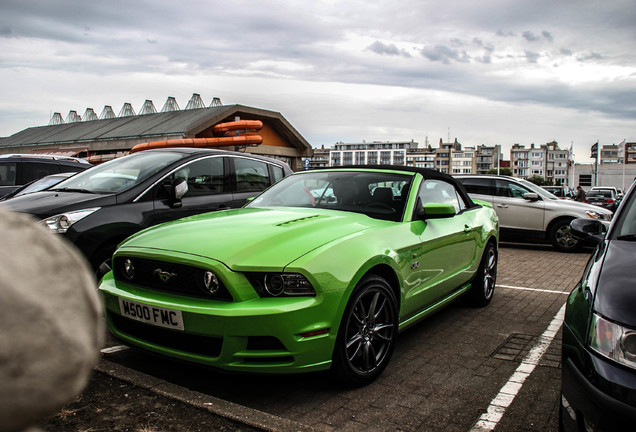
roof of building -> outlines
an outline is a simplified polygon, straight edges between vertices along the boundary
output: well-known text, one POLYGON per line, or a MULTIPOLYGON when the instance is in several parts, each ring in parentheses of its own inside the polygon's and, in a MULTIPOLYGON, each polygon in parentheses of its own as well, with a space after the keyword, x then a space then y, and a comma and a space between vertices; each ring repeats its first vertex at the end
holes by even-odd
POLYGON ((4 148, 36 145, 76 144, 128 139, 148 139, 171 136, 183 138, 193 137, 210 126, 237 116, 264 120, 294 147, 301 149, 311 149, 309 144, 280 113, 272 111, 240 105, 225 105, 209 107, 130 116, 50 125, 28 128, 1 140, 0 147, 4 148))

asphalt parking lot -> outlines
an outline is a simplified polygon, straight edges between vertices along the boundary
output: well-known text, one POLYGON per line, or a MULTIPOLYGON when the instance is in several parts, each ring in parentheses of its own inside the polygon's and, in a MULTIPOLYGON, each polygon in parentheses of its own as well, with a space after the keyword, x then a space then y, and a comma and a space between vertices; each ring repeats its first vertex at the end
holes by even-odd
POLYGON ((324 431, 411 431, 432 430, 455 431, 557 431, 560 378, 560 311, 569 293, 581 275, 590 251, 568 254, 555 252, 548 246, 501 244, 496 295, 488 307, 476 310, 458 302, 400 334, 391 363, 379 379, 367 387, 352 390, 339 387, 325 374, 285 376, 261 376, 226 374, 151 356, 131 350, 114 348, 103 355, 98 370, 151 389, 164 396, 174 397, 239 421, 273 431, 309 430, 324 431))

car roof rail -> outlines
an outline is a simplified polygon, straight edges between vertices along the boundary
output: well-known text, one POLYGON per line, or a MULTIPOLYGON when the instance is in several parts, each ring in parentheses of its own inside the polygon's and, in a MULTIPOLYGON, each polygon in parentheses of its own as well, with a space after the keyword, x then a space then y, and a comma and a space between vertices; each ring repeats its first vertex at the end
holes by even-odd
POLYGON ((44 159, 59 160, 90 164, 87 160, 80 158, 76 157, 59 155, 49 154, 37 154, 4 154, 0 155, 0 158, 39 158, 44 159))

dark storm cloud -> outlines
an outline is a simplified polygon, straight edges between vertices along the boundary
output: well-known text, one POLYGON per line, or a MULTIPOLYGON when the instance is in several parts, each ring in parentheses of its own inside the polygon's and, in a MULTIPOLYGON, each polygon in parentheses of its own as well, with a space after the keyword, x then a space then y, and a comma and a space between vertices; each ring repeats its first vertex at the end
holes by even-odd
POLYGON ((451 48, 447 46, 439 45, 422 48, 421 53, 424 57, 432 61, 438 61, 448 65, 452 62, 456 62, 465 63, 471 61, 466 51, 451 48))
POLYGON ((583 62, 591 60, 600 60, 604 57, 602 55, 598 53, 592 52, 593 53, 589 53, 578 55, 576 59, 582 62, 583 62))
POLYGON ((532 32, 530 31, 525 31, 522 33, 522 37, 528 41, 531 42, 535 42, 541 39, 537 36, 532 32))
POLYGON ((531 86, 523 68, 541 68, 543 63, 551 65, 566 56, 605 65, 621 64, 632 68, 636 61, 630 48, 622 48, 620 43, 636 39, 636 8, 627 0, 601 4, 595 0, 580 0, 575 7, 551 0, 515 1, 513 7, 505 0, 490 0, 486 3, 462 0, 442 4, 417 0, 404 0, 397 9, 394 2, 380 0, 376 2, 307 3, 300 6, 294 2, 274 0, 270 2, 195 0, 182 3, 161 0, 147 1, 110 0, 106 2, 55 0, 2 0, 0 17, 0 40, 41 40, 47 43, 40 56, 14 58, 0 55, 0 68, 29 67, 51 73, 61 71, 103 75, 144 73, 243 76, 248 78, 273 75, 305 81, 404 87, 449 91, 461 95, 511 103, 532 103, 601 112, 634 119, 632 105, 610 103, 624 94, 634 96, 635 80, 615 80, 604 87, 572 89, 568 84, 537 82, 531 86), (421 55, 410 56, 401 46, 413 46, 421 55), (565 48, 558 51, 549 45, 556 39, 565 48), (300 66, 283 72, 285 63, 300 66))
POLYGON ((398 49, 398 47, 394 44, 385 44, 379 41, 376 41, 370 45, 367 49, 378 54, 383 55, 411 57, 409 53, 403 50, 398 49))
POLYGON ((528 50, 524 50, 524 55, 528 63, 536 63, 541 56, 539 53, 533 52, 528 50))

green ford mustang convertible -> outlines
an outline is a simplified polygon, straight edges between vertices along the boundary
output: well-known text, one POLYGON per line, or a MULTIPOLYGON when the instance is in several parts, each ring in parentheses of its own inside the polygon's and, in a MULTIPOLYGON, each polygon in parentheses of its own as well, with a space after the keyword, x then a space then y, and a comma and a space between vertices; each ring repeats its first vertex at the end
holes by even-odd
POLYGON ((387 166, 329 169, 301 172, 284 178, 241 209, 214 212, 178 220, 141 231, 122 243, 113 257, 113 271, 106 275, 99 286, 105 301, 107 322, 111 335, 129 345, 182 360, 233 371, 268 373, 293 373, 330 369, 344 384, 363 385, 373 381, 389 363, 398 332, 462 296, 475 306, 486 306, 493 296, 497 269, 498 223, 496 213, 485 203, 473 202, 453 177, 432 170, 387 166))

